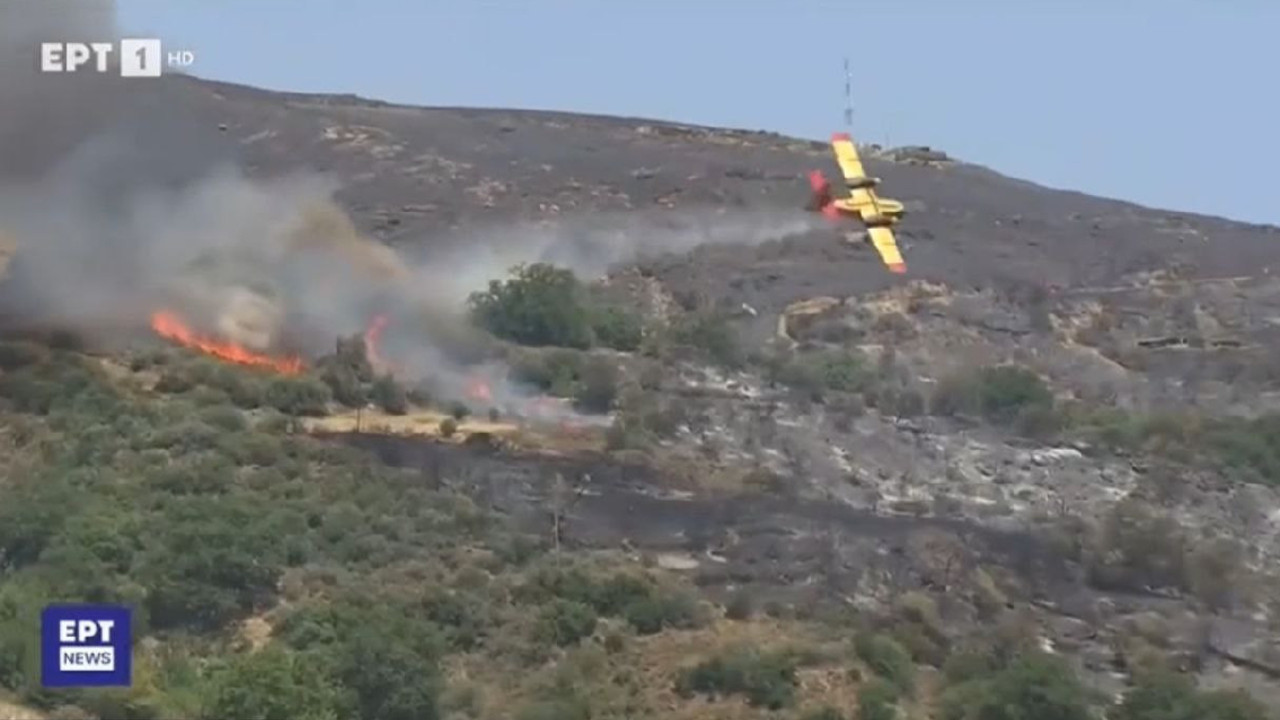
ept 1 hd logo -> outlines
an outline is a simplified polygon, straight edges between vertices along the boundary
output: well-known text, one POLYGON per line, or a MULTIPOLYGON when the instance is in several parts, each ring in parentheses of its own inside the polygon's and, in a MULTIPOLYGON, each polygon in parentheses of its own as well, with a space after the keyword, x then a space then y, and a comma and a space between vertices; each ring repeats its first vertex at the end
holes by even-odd
MULTIPOLYGON (((71 73, 79 71, 103 73, 110 72, 113 56, 116 50, 115 44, 110 42, 44 42, 40 48, 40 68, 42 73, 71 73)), ((159 38, 145 39, 122 39, 119 43, 118 63, 120 75, 124 77, 160 77, 164 66, 172 68, 185 68, 194 63, 194 53, 186 50, 164 52, 159 38)))
POLYGON ((131 682, 131 610, 125 607, 105 605, 50 605, 44 609, 41 619, 42 653, 42 684, 46 687, 129 687, 131 682))

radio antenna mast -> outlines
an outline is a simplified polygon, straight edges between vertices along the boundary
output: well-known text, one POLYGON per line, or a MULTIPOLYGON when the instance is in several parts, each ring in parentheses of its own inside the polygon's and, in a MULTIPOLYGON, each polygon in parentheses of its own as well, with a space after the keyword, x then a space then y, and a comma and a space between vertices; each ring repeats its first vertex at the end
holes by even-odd
POLYGON ((851 97, 851 77, 849 60, 847 55, 844 60, 845 86, 844 84, 845 102, 844 116, 846 128, 851 131, 853 114, 853 109, 851 97))

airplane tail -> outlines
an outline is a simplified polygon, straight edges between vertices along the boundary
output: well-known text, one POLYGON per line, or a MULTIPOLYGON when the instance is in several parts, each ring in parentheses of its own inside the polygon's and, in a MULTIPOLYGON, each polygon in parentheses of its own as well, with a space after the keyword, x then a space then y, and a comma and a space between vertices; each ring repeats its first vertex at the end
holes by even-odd
POLYGON ((825 216, 833 220, 839 217, 839 212, 833 203, 830 184, 820 170, 814 170, 809 173, 809 178, 812 190, 812 196, 808 207, 812 211, 820 212, 825 216))

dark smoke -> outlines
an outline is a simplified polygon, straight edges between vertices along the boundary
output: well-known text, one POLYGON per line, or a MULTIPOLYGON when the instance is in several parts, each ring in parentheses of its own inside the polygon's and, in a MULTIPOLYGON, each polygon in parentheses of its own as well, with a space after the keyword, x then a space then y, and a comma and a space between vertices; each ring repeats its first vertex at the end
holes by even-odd
POLYGON ((106 41, 116 37, 114 1, 108 0, 0 0, 0 108, 0 181, 18 179, 30 180, 48 171, 50 167, 96 130, 103 116, 114 114, 118 95, 111 78, 72 74, 62 76, 39 74, 39 46, 45 41, 106 41))
POLYGON ((0 0, 0 207, 0 238, 18 245, 0 289, 0 312, 11 322, 64 324, 82 332, 135 324, 155 305, 157 293, 204 253, 246 242, 265 229, 248 223, 277 221, 290 210, 278 204, 267 211, 265 199, 236 172, 236 151, 216 128, 193 114, 179 78, 121 78, 117 73, 39 73, 39 45, 46 41, 109 41, 117 39, 114 3, 102 0, 0 0))

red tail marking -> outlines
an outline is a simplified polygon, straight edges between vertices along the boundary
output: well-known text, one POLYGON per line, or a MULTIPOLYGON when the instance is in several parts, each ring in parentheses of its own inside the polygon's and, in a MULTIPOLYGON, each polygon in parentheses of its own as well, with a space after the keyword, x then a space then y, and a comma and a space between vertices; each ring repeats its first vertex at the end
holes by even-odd
POLYGON ((809 178, 812 190, 816 193, 829 193, 830 184, 820 170, 812 170, 809 174, 809 178))
POLYGON ((840 215, 839 211, 833 204, 830 184, 820 170, 814 170, 809 173, 809 179, 813 193, 812 208, 820 212, 829 219, 837 219, 840 215))

